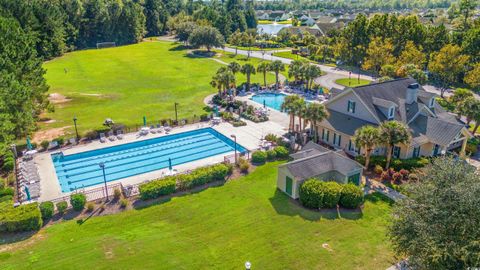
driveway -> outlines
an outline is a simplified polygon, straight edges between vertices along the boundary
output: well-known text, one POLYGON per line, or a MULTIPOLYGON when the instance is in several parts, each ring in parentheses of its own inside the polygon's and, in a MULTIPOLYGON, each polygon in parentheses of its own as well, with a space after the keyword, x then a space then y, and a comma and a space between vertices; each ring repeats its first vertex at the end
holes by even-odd
MULTIPOLYGON (((335 83, 337 79, 349 77, 349 71, 340 69, 336 67, 334 67, 318 64, 313 64, 320 67, 325 74, 315 79, 315 83, 328 88, 328 89, 335 88, 344 89, 345 87, 335 83)), ((250 57, 253 57, 270 61, 278 60, 285 64, 289 64, 294 60, 271 55, 277 51, 276 49, 272 51, 265 51, 264 53, 261 51, 250 51, 250 57)), ((236 53, 234 48, 225 47, 220 50, 231 53, 236 53)), ((248 56, 248 51, 239 49, 237 52, 238 54, 248 56)), ((371 76, 361 75, 360 77, 361 79, 374 80, 371 76)), ((350 77, 354 78, 358 77, 358 74, 352 72, 350 77)), ((278 51, 285 51, 283 50, 278 50, 278 51)))

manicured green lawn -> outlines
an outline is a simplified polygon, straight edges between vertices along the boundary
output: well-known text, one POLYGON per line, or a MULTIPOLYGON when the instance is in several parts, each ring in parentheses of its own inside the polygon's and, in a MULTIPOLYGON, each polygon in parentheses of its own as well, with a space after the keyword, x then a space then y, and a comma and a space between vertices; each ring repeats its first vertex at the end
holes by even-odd
MULTIPOLYGON (((81 133, 90 130, 101 127, 105 118, 111 118, 116 122, 130 126, 141 125, 144 114, 148 121, 157 122, 161 119, 174 118, 174 103, 178 102, 179 118, 185 117, 192 118, 194 114, 198 116, 203 113, 204 99, 207 95, 217 92, 209 84, 213 75, 222 64, 207 58, 193 57, 175 43, 167 42, 144 42, 139 44, 99 50, 88 50, 73 52, 43 64, 47 71, 45 76, 50 87, 50 93, 59 93, 71 99, 70 101, 56 105, 54 113, 46 113, 44 117, 54 119, 53 123, 39 125, 41 129, 68 127, 67 131, 73 134, 72 119, 75 114, 78 119, 78 127, 81 133)), ((264 82, 261 75, 252 76, 252 82, 264 82)), ((237 74, 237 84, 245 81, 245 75, 237 74)), ((274 75, 268 75, 269 82, 274 82, 274 75)))
POLYGON ((334 82, 336 83, 343 86, 350 87, 354 87, 361 86, 365 85, 370 84, 371 81, 363 79, 358 80, 358 78, 350 78, 352 79, 346 78, 340 78, 342 79, 338 79, 334 82))
POLYGON ((393 255, 385 235, 387 221, 391 210, 389 204, 382 201, 367 201, 362 212, 340 213, 340 218, 335 211, 322 214, 304 209, 291 201, 287 196, 276 190, 276 166, 280 163, 271 163, 261 167, 246 177, 228 182, 223 186, 176 198, 166 202, 139 210, 132 210, 114 215, 91 218, 81 225, 72 220, 45 228, 33 242, 19 249, 0 252, 0 269, 243 269, 245 261, 251 261, 254 269, 384 269, 392 263, 393 255))
POLYGON ((277 52, 273 53, 273 57, 274 56, 291 59, 296 60, 304 60, 310 62, 315 63, 315 62, 305 57, 298 55, 294 54, 290 51, 283 51, 281 52, 277 52))

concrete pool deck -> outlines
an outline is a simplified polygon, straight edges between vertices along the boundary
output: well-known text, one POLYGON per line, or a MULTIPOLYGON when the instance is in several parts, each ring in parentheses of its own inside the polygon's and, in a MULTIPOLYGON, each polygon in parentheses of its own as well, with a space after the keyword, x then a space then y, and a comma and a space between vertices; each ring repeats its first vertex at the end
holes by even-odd
MULTIPOLYGON (((53 153, 61 151, 66 155, 68 155, 98 149, 144 140, 175 134, 198 129, 210 127, 218 131, 227 137, 231 135, 236 135, 238 144, 251 151, 257 149, 260 144, 260 140, 267 134, 272 133, 280 136, 286 132, 285 126, 275 122, 269 121, 261 123, 254 123, 250 121, 246 121, 248 125, 240 127, 233 127, 231 124, 223 122, 213 126, 208 123, 200 123, 174 128, 167 134, 149 134, 144 136, 140 136, 136 133, 125 134, 123 140, 108 141, 102 144, 98 139, 89 143, 51 151, 39 153, 34 156, 34 161, 37 167, 40 178, 40 196, 38 201, 47 201, 68 195, 72 192, 62 192, 59 182, 57 178, 51 155, 53 153)), ((191 170, 200 167, 215 164, 224 161, 224 156, 233 155, 234 151, 229 152, 190 162, 175 166, 173 168, 179 172, 191 170)), ((138 184, 145 181, 157 179, 163 176, 168 169, 163 169, 134 176, 108 182, 109 185, 121 182, 124 185, 138 184)), ((86 191, 103 185, 104 183, 82 189, 86 191)))

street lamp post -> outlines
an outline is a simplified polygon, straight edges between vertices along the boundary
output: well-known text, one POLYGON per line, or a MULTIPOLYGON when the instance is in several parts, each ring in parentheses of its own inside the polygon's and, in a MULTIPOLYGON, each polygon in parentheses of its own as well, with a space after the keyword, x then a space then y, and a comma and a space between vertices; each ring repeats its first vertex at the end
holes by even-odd
POLYGON ((234 144, 235 142, 234 146, 235 152, 234 151, 235 157, 235 164, 237 164, 237 146, 236 135, 231 135, 231 136, 234 140, 234 144))
POLYGON ((176 123, 178 126, 178 117, 177 106, 180 104, 176 102, 174 103, 175 107, 175 117, 176 123))
POLYGON ((109 200, 108 195, 108 191, 106 177, 105 170, 105 166, 104 162, 101 162, 99 165, 102 170, 103 174, 104 182, 105 189, 106 199, 107 202, 109 200))
POLYGON ((76 134, 76 139, 77 143, 79 142, 79 138, 77 126, 77 120, 78 120, 76 116, 74 115, 73 119, 74 123, 75 130, 76 134))
POLYGON ((362 61, 359 61, 359 65, 358 76, 358 85, 360 82, 360 75, 361 69, 362 61))

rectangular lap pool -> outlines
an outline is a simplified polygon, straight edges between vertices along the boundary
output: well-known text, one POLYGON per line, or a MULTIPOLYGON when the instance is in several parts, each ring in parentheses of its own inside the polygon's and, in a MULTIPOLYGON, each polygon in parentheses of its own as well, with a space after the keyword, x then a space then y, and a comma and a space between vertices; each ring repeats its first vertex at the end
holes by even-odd
MULTIPOLYGON (((80 188, 92 186, 103 183, 103 174, 99 165, 102 161, 105 165, 106 180, 111 181, 121 179, 169 167, 169 158, 173 166, 221 154, 234 151, 234 142, 222 134, 211 128, 197 130, 170 135, 89 151, 68 155, 58 153, 52 154, 53 162, 62 192, 69 192, 80 188)), ((237 152, 246 152, 245 148, 237 144, 237 152)))

